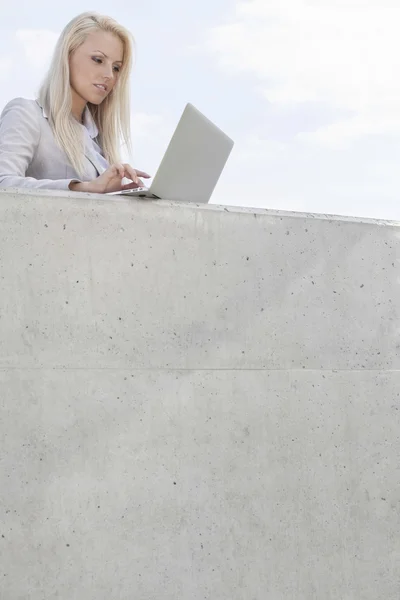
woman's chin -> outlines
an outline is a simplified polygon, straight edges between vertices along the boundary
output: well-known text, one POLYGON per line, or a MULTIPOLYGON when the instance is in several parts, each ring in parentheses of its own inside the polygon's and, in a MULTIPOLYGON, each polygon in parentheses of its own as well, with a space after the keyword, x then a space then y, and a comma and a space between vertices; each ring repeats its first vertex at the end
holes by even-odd
POLYGON ((88 103, 96 105, 99 105, 104 101, 105 97, 99 97, 98 95, 94 95, 89 99, 87 101, 88 103))
POLYGON ((99 92, 94 91, 96 92, 92 93, 91 93, 87 95, 87 102, 91 102, 90 103, 95 105, 99 105, 107 98, 108 94, 109 93, 99 92))

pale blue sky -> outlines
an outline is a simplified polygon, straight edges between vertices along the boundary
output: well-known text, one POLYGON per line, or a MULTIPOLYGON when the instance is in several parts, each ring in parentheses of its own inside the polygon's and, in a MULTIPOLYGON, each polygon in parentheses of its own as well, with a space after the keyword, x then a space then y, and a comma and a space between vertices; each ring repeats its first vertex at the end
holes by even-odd
POLYGON ((20 2, 1 7, 0 38, 0 108, 15 96, 33 97, 47 65, 56 36, 70 19, 83 11, 92 9, 114 17, 130 29, 137 40, 137 63, 132 79, 132 130, 135 148, 132 165, 154 173, 185 104, 192 102, 236 141, 235 148, 213 196, 213 203, 394 219, 400 221, 400 39, 399 35, 400 11, 391 0, 270 0, 204 0, 200 3, 185 0, 97 1, 95 6, 74 0, 57 5, 44 0, 20 2))

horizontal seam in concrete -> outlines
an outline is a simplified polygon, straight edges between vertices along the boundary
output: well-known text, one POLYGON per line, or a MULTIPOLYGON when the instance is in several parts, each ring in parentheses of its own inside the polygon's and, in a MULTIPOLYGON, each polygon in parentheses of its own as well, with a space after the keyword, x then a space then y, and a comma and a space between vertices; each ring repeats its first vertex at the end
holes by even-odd
POLYGON ((126 372, 139 371, 163 371, 167 372, 174 371, 185 372, 185 371, 211 372, 215 371, 226 372, 234 371, 249 372, 297 372, 301 373, 312 372, 321 373, 319 372, 342 373, 364 373, 368 372, 385 373, 400 373, 400 369, 315 369, 287 368, 279 369, 257 368, 199 368, 195 367, 191 368, 169 367, 134 367, 130 368, 126 367, 11 367, 4 367, 0 367, 0 372, 5 371, 116 371, 126 372))

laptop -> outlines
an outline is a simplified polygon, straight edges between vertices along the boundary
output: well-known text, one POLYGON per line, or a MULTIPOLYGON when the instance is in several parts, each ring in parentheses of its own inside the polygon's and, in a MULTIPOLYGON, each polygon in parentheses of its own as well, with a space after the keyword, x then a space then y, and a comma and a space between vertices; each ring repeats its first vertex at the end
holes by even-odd
POLYGON ((191 104, 189 103, 185 108, 160 165, 149 188, 143 187, 111 193, 107 195, 119 195, 152 198, 195 203, 208 203, 233 147, 234 143, 231 139, 191 104))

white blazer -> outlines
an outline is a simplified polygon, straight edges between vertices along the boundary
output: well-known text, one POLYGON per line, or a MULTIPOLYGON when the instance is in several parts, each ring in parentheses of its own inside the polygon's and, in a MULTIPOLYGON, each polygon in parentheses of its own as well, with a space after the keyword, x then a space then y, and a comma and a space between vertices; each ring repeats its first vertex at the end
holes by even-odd
POLYGON ((88 110, 85 115, 87 132, 85 146, 85 172, 81 178, 70 164, 65 153, 56 142, 45 112, 38 101, 20 98, 16 98, 6 105, 0 117, 0 188, 16 187, 46 189, 68 190, 71 181, 89 181, 94 179, 102 173, 108 165, 95 139, 99 134, 88 110))

